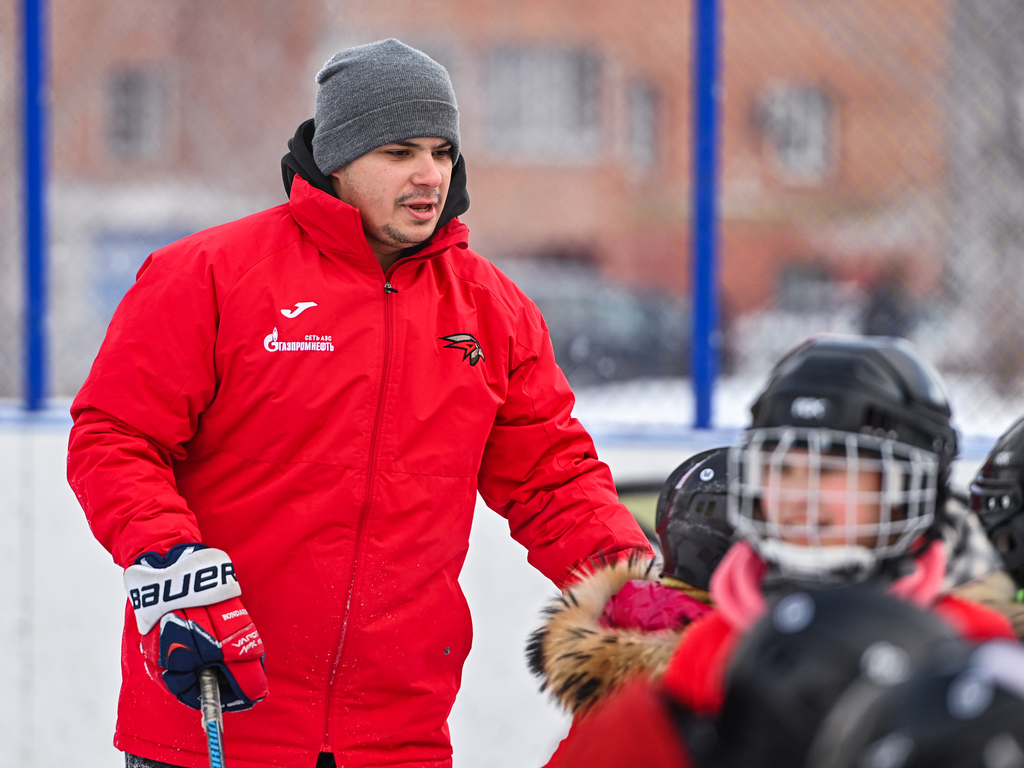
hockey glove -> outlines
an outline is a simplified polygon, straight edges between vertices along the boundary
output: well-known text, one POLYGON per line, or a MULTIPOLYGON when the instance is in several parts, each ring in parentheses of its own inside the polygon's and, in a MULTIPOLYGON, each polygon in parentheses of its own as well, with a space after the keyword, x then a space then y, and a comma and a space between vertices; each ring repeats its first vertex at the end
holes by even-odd
POLYGON ((217 667, 223 711, 248 710, 268 694, 267 680, 263 665, 264 645, 240 598, 240 590, 231 561, 224 552, 201 544, 179 544, 162 557, 152 552, 143 554, 126 570, 124 579, 142 638, 142 649, 147 665, 156 669, 166 688, 183 703, 196 710, 200 710, 199 672, 206 667, 217 667))

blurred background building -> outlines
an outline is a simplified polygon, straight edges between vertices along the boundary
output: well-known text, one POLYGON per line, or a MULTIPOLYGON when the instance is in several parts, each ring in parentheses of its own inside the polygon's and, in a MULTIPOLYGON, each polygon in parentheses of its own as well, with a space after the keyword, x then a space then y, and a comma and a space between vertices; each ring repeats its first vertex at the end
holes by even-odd
MULTIPOLYGON (((149 252, 185 234, 285 201, 278 162, 298 124, 312 115, 316 71, 340 48, 393 36, 428 53, 449 68, 459 98, 472 204, 466 216, 473 247, 515 276, 548 316, 561 365, 580 388, 629 379, 683 377, 688 372, 691 184, 691 6, 690 2, 601 0, 441 0, 427 4, 398 0, 147 0, 50 0, 49 395, 72 397, 86 375, 114 308, 149 252)), ((946 374, 967 427, 995 435, 1023 410, 1024 270, 1024 6, 1015 0, 849 0, 723 0, 720 187, 722 374, 758 383, 781 352, 811 333, 863 331, 909 336, 946 374)), ((0 138, 9 149, 0 161, 0 397, 18 398, 21 386, 20 82, 17 2, 0 3, 0 138)))

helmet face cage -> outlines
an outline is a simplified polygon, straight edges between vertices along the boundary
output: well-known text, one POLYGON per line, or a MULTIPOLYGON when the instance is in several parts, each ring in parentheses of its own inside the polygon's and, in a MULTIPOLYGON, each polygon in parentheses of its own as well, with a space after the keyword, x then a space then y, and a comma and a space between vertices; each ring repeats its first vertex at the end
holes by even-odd
POLYGON ((864 579, 876 572, 880 563, 904 556, 915 540, 934 525, 941 468, 937 454, 883 437, 817 428, 780 427, 749 430, 743 442, 729 452, 728 520, 764 560, 778 567, 784 576, 826 582, 864 579))

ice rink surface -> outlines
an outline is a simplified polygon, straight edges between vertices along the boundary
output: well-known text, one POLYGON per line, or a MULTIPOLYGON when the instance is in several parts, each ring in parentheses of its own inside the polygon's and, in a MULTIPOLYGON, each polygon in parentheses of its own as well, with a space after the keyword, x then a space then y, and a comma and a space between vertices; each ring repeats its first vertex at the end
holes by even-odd
MULTIPOLYGON (((93 537, 65 478, 65 455, 70 420, 63 406, 29 420, 13 409, 0 409, 0 763, 2 768, 116 768, 124 763, 111 744, 119 683, 120 634, 125 601, 120 570, 93 537)), ((476 639, 465 669, 462 689, 450 719, 455 768, 517 768, 542 766, 568 728, 568 719, 549 702, 527 670, 524 650, 528 635, 538 625, 540 608, 556 594, 554 586, 527 564, 525 550, 509 537, 506 521, 479 503, 474 521, 470 548, 461 581, 473 613, 476 639)), ((600 457, 609 463, 618 483, 663 479, 679 462, 700 449, 728 443, 737 430, 729 428, 713 432, 657 432, 641 423, 634 430, 612 429, 595 419, 592 428, 600 457)), ((959 464, 954 478, 965 481, 992 441, 985 438, 959 464)), ((581 397, 580 409, 585 415, 587 404, 581 397)))

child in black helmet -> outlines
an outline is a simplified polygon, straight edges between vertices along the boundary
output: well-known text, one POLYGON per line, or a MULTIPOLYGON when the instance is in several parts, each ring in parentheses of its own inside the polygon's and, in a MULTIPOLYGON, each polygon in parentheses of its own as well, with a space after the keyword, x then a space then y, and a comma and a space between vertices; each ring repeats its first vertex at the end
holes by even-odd
MULTIPOLYGON (((659 581, 656 563, 642 558, 599 568, 547 607, 545 624, 532 635, 527 653, 531 669, 562 706, 580 719, 629 681, 637 678, 652 682, 659 680, 684 632, 693 621, 711 610, 708 588, 713 571, 734 541, 726 515, 726 476, 728 448, 720 447, 696 454, 679 465, 664 483, 657 505, 656 528, 664 560, 659 581)), ((571 731, 547 766, 560 766, 565 750, 573 748, 575 734, 571 731)), ((646 700, 637 702, 638 708, 650 705, 646 700)))
POLYGON ((583 713, 624 679, 637 672, 656 679, 664 669, 686 625, 710 610, 709 585, 711 574, 732 543, 731 528, 725 520, 725 477, 727 448, 716 448, 690 457, 674 470, 664 485, 657 506, 656 526, 664 559, 660 582, 656 562, 642 557, 598 567, 545 609, 546 623, 531 636, 528 651, 530 667, 556 699, 572 714, 583 713))
POLYGON ((907 341, 882 337, 822 337, 808 340, 781 359, 751 409, 752 423, 741 442, 729 454, 729 517, 740 538, 718 567, 710 583, 715 610, 694 624, 680 643, 666 671, 665 682, 681 702, 702 713, 714 714, 721 708, 725 672, 737 642, 779 597, 795 588, 863 583, 936 612, 968 639, 1015 638, 1003 614, 949 593, 947 578, 948 554, 942 535, 947 512, 947 482, 958 442, 941 378, 907 341))
POLYGON ((979 518, 986 534, 999 554, 1008 575, 1001 581, 989 579, 985 590, 978 590, 975 598, 992 605, 1007 613, 1019 638, 1024 639, 1024 417, 1014 423, 997 441, 983 463, 970 487, 971 506, 979 518))

